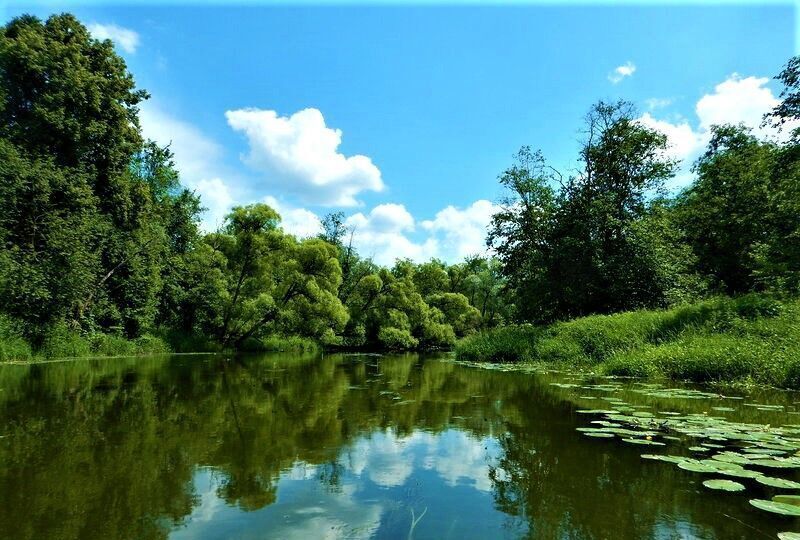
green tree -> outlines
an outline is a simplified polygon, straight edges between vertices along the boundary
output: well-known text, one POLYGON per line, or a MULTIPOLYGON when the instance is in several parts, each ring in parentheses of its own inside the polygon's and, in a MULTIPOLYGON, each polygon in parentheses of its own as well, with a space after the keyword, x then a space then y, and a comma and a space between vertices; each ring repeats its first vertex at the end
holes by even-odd
POLYGON ((800 236, 800 199, 797 182, 800 177, 800 163, 795 144, 782 148, 774 143, 759 140, 744 126, 714 126, 707 150, 696 163, 697 181, 679 197, 678 208, 681 224, 696 255, 698 271, 710 278, 714 287, 728 293, 739 293, 772 285, 786 286, 793 289, 797 287, 797 273, 800 268, 797 241, 800 236))
MULTIPOLYGON (((205 241, 218 253, 218 260, 222 261, 225 291, 222 296, 217 337, 223 345, 240 345, 247 339, 260 337, 269 332, 306 335, 333 341, 334 334, 342 331, 347 321, 347 313, 336 295, 341 279, 336 247, 320 239, 297 240, 279 229, 280 216, 266 204, 254 204, 243 207, 235 207, 227 217, 225 226, 221 232, 209 235, 205 241)), ((208 321, 216 318, 207 316, 208 321)))
POLYGON ((547 165, 542 155, 523 148, 517 157, 517 164, 501 175, 500 182, 510 193, 493 219, 488 241, 497 253, 514 294, 517 316, 523 320, 544 321, 593 313, 601 313, 661 304, 667 296, 653 246, 643 241, 648 235, 635 235, 635 226, 648 212, 649 202, 675 170, 676 163, 665 157, 667 137, 638 123, 635 109, 627 102, 606 103, 598 102, 586 117, 586 137, 580 152, 580 171, 567 179, 547 165))

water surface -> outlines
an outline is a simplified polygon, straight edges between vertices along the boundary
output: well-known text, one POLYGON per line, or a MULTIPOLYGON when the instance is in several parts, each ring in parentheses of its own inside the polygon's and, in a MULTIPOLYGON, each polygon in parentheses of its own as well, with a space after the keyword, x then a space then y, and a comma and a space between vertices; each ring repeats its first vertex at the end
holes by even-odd
MULTIPOLYGON (((518 373, 463 366, 439 355, 270 355, 246 357, 192 356, 71 361, 32 365, 0 365, 0 539, 67 539, 442 538, 620 539, 625 538, 775 538, 778 531, 800 530, 796 519, 768 514, 749 505, 749 498, 769 498, 779 491, 749 484, 746 493, 713 493, 700 484, 706 477, 664 463, 641 460, 648 447, 586 437, 575 428, 590 425, 591 417, 576 410, 609 406, 603 400, 611 395, 645 410, 724 415, 729 420, 778 425, 800 422, 793 393, 770 391, 736 400, 721 398, 686 399, 648 396, 640 382, 626 381, 612 391, 591 385, 601 382, 563 374, 518 373), (744 405, 751 402, 783 405, 770 411, 744 405)), ((671 453, 687 453, 684 442, 674 441, 671 453)), ((792 470, 784 478, 800 479, 792 470)))

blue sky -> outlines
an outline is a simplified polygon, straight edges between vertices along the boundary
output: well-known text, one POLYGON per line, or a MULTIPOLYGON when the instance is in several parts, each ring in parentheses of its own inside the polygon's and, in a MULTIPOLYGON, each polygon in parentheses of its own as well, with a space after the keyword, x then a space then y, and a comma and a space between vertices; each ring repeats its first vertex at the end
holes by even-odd
MULTIPOLYGON (((564 169, 573 166, 584 112, 598 99, 631 99, 639 108, 644 122, 669 134, 675 156, 690 162, 701 150, 710 124, 731 119, 755 125, 780 91, 772 78, 795 51, 795 9, 792 4, 717 6, 475 6, 205 7, 147 5, 136 7, 46 3, 29 6, 15 3, 0 13, 6 19, 27 11, 43 17, 58 11, 72 11, 100 37, 112 37, 139 84, 153 95, 142 114, 144 134, 163 142, 172 142, 185 183, 199 192, 209 209, 205 227, 214 228, 229 205, 268 200, 286 216, 286 228, 303 235, 315 231, 318 217, 332 210, 344 210, 356 232, 356 242, 365 254, 387 263, 397 256, 454 260, 481 249, 484 228, 501 193, 495 179, 523 143, 542 150, 553 164, 564 169)), ((678 186, 690 180, 685 172, 673 184, 678 186)))

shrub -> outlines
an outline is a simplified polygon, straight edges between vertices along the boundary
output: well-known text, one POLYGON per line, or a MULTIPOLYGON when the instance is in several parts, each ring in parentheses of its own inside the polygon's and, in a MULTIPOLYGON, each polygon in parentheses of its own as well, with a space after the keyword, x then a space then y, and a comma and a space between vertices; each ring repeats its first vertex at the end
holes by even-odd
POLYGON ((22 361, 31 360, 33 353, 30 345, 24 338, 18 324, 14 321, 6 316, 0 315, 0 361, 22 361))
POLYGON ((414 338, 408 330, 398 328, 389 326, 383 326, 378 333, 378 339, 381 344, 388 349, 393 350, 405 350, 415 348, 418 344, 418 340, 414 338))

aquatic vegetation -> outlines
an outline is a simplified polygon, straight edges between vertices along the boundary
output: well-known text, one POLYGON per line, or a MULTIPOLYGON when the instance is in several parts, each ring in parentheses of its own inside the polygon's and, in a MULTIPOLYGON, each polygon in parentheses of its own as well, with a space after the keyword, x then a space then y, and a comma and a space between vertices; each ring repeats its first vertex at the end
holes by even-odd
MULTIPOLYGON (((669 454, 643 453, 641 459, 667 463, 689 473, 717 476, 701 482, 710 491, 744 492, 749 489, 800 490, 800 482, 773 474, 800 468, 800 425, 755 423, 730 420, 715 413, 740 413, 735 417, 761 415, 778 417, 787 413, 786 404, 743 401, 740 396, 727 396, 713 392, 690 388, 668 388, 656 383, 626 385, 619 382, 573 385, 559 387, 566 397, 580 402, 583 397, 569 398, 571 392, 594 390, 600 394, 587 396, 603 399, 614 407, 613 411, 598 409, 584 409, 578 411, 602 416, 591 421, 592 427, 577 427, 578 431, 596 438, 612 439, 617 434, 624 443, 657 447, 683 448, 682 452, 669 454), (702 412, 661 411, 658 405, 683 404, 706 410, 702 412), (608 396, 608 392, 630 396, 640 396, 647 401, 645 405, 617 396, 608 396), (741 407, 715 405, 719 400, 742 401, 741 407), (710 402, 703 408, 704 400, 710 402)), ((761 510, 787 516, 800 516, 800 495, 776 495, 772 500, 752 499, 750 503, 761 510)))
POLYGON ((791 504, 759 499, 753 499, 748 502, 752 505, 759 509, 778 514, 788 516, 800 517, 800 507, 791 504))
POLYGON ((800 489, 800 483, 793 481, 780 478, 776 478, 770 477, 764 475, 760 475, 755 478, 757 482, 767 486, 783 489, 800 489))
POLYGON ((745 486, 737 482, 728 480, 707 480, 703 482, 704 486, 710 489, 717 490, 734 492, 743 491, 745 490, 745 486))

